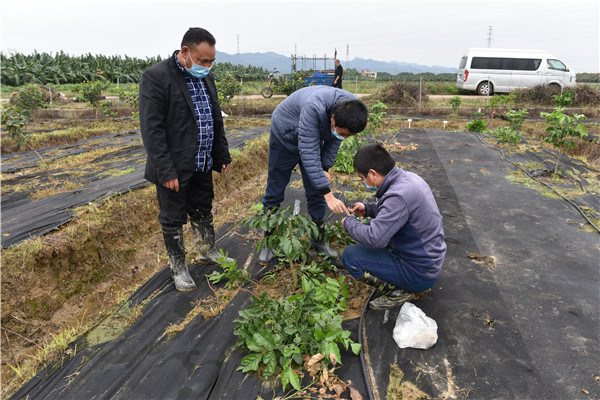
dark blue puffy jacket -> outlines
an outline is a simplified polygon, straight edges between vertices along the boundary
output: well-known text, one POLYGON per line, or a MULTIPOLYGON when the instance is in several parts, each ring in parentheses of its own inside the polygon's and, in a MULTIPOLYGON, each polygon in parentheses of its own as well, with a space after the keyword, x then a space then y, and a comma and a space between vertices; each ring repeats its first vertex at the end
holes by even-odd
POLYGON ((289 151, 299 154, 303 165, 311 181, 317 190, 324 194, 329 191, 329 184, 323 172, 333 166, 341 141, 334 136, 331 131, 331 118, 334 106, 340 101, 351 100, 356 100, 355 96, 349 92, 328 86, 310 86, 294 92, 275 109, 272 115, 271 132, 289 151))

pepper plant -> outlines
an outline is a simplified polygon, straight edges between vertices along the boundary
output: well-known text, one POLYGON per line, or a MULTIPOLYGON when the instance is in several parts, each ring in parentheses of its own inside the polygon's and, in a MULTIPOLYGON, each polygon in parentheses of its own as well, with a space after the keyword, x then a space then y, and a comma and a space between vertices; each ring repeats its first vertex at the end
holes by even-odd
POLYGON ((214 271, 209 275, 207 275, 210 282, 214 284, 221 282, 221 280, 226 279, 225 288, 229 289, 238 285, 242 286, 252 280, 247 271, 238 269, 237 260, 228 258, 228 252, 225 252, 221 249, 219 249, 220 256, 218 260, 221 266, 222 272, 214 271))
POLYGON ((27 146, 43 161, 42 156, 37 151, 32 144, 28 133, 24 129, 27 125, 30 119, 25 115, 16 107, 0 108, 0 115, 1 125, 5 131, 7 131, 12 139, 18 144, 27 146))
POLYGON ((367 142, 364 138, 368 133, 372 134, 383 127, 387 106, 378 100, 369 110, 367 127, 364 131, 355 135, 349 137, 343 141, 338 152, 334 165, 334 170, 350 174, 354 173, 353 159, 356 152, 367 142))
POLYGON ((271 234, 265 236, 257 245, 259 251, 265 246, 269 246, 282 263, 288 264, 292 272, 293 276, 294 288, 297 284, 297 277, 298 269, 295 262, 300 261, 303 265, 307 259, 307 254, 310 248, 310 239, 318 237, 319 233, 316 224, 303 215, 295 215, 290 212, 290 207, 283 209, 271 209, 262 210, 243 222, 244 228, 261 229, 271 234))
POLYGON ((518 110, 511 110, 506 111, 506 115, 510 128, 516 132, 521 131, 524 120, 528 116, 528 111, 524 109, 518 110))
POLYGON ((107 86, 106 82, 96 81, 86 81, 75 86, 74 91, 77 95, 77 100, 79 101, 86 102, 94 109, 96 114, 96 119, 98 116, 98 111, 102 97, 102 92, 107 86))
POLYGON ((551 113, 542 112, 540 115, 549 124, 546 129, 548 136, 543 139, 548 143, 551 143, 558 149, 559 153, 556 162, 554 172, 554 177, 558 176, 558 167, 561 155, 564 148, 573 148, 576 142, 573 138, 581 138, 588 135, 584 126, 580 121, 586 118, 584 114, 576 114, 572 117, 568 115, 564 114, 564 107, 558 107, 551 113))
POLYGON ((449 101, 449 105, 451 106, 453 115, 457 115, 456 114, 462 102, 462 99, 458 96, 453 96, 449 101))
POLYGON ((485 120, 477 118, 467 123, 466 124, 465 128, 469 131, 474 132, 480 132, 480 133, 485 131, 487 127, 485 120))
POLYGON ((350 332, 342 328, 343 317, 337 313, 345 308, 345 303, 337 302, 341 294, 343 276, 337 279, 327 278, 324 282, 302 277, 302 292, 287 298, 271 299, 265 291, 260 298, 252 297, 253 305, 239 312, 240 317, 233 321, 237 323, 233 333, 238 336, 237 345, 249 350, 249 354, 244 356, 238 369, 245 373, 255 371, 267 378, 280 374, 283 390, 289 385, 300 391, 300 370, 305 355, 325 354, 327 360, 334 363, 341 362, 340 343, 346 350, 350 347, 354 354, 359 354, 361 346, 350 339, 350 332))

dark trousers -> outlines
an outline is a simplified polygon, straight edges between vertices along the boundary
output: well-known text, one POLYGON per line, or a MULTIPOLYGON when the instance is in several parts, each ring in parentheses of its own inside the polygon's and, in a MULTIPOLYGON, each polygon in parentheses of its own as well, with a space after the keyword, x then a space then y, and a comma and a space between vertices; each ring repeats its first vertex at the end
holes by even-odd
POLYGON ((182 226, 187 223, 188 215, 193 219, 197 220, 201 217, 211 213, 212 209, 212 202, 214 198, 214 193, 212 175, 212 171, 207 172, 194 172, 190 180, 183 182, 179 182, 180 187, 178 192, 166 188, 161 185, 156 185, 158 202, 160 210, 158 220, 163 228, 173 228, 182 226))
POLYGON ((291 174, 296 165, 299 165, 306 196, 308 211, 313 221, 319 221, 324 218, 326 210, 326 201, 319 191, 314 187, 306 173, 301 161, 300 155, 292 152, 285 148, 271 132, 269 147, 268 175, 266 191, 262 201, 265 208, 272 207, 279 207, 283 201, 285 196, 285 190, 290 180, 291 174))
POLYGON ((398 288, 411 292, 422 292, 431 288, 436 283, 437 278, 430 280, 426 280, 420 277, 411 270, 400 258, 396 256, 387 248, 374 248, 366 245, 356 244, 345 248, 342 255, 342 262, 345 269, 349 271, 352 276, 359 280, 367 272, 380 279, 398 288))

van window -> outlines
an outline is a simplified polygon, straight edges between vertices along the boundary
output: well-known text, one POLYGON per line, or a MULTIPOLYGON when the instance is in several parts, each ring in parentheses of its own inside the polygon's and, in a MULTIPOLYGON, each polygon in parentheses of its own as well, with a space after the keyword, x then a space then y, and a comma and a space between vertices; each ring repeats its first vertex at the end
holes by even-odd
POLYGON ((473 57, 471 64, 471 69, 486 69, 507 70, 511 70, 534 71, 538 69, 541 63, 541 59, 508 58, 492 57, 473 57))
POLYGON ((539 67, 541 64, 542 59, 512 59, 512 62, 513 70, 526 71, 536 71, 539 67))
POLYGON ((464 69, 466 65, 468 56, 463 56, 461 59, 458 69, 464 69))
POLYGON ((547 62, 548 69, 550 69, 562 71, 567 71, 567 69, 566 65, 561 62, 560 60, 554 59, 548 59, 547 62))

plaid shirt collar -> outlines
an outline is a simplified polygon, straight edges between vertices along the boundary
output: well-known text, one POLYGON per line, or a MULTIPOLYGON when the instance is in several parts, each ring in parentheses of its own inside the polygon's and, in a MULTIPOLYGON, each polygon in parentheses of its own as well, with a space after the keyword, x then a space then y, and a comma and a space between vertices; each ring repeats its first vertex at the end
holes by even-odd
POLYGON ((184 74, 194 107, 195 116, 198 127, 198 139, 194 170, 197 171, 210 171, 213 165, 212 153, 214 134, 214 126, 212 114, 212 106, 210 96, 203 80, 192 77, 180 63, 177 57, 179 50, 176 50, 173 55, 176 64, 184 74))

